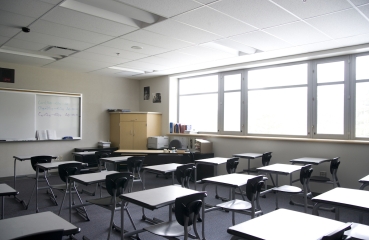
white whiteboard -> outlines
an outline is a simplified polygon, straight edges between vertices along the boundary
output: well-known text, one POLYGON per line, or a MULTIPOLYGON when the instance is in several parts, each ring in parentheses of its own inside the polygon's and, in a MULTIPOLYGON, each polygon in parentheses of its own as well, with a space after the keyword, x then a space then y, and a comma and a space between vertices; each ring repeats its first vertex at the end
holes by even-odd
POLYGON ((54 132, 56 136, 55 139, 60 139, 66 136, 70 136, 76 139, 81 139, 81 114, 82 98, 81 94, 68 94, 34 91, 10 89, 0 89, 0 140, 13 141, 32 140, 36 140, 36 130, 54 132))

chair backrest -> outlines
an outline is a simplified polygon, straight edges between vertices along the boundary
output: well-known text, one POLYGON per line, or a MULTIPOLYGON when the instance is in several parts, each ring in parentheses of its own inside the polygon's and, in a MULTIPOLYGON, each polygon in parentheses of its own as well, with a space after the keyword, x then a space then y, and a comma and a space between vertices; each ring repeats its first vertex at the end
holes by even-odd
POLYGON ((343 239, 344 232, 347 230, 351 229, 351 223, 346 223, 344 224, 343 224, 338 228, 334 231, 324 236, 323 236, 321 240, 339 240, 343 239))
POLYGON ((190 163, 191 164, 187 164, 180 166, 178 166, 175 172, 175 173, 177 180, 182 187, 190 188, 189 187, 189 183, 191 176, 195 169, 196 168, 194 164, 190 163))
POLYGON ((103 150, 95 152, 95 155, 96 163, 99 165, 97 166, 101 165, 100 160, 100 158, 104 158, 112 156, 111 155, 111 151, 107 150, 103 150))
POLYGON ((194 219, 194 216, 198 215, 200 211, 202 204, 202 199, 207 196, 206 192, 199 192, 193 194, 177 198, 176 197, 175 204, 175 213, 176 219, 179 224, 183 226, 185 225, 186 218, 188 218, 188 222, 187 226, 191 226, 196 219, 194 219))
POLYGON ((134 176, 137 173, 139 173, 143 165, 145 157, 141 156, 136 156, 138 157, 131 157, 127 159, 127 165, 128 171, 132 173, 134 176))
POLYGON ((264 183, 263 181, 263 177, 264 176, 260 175, 248 180, 246 186, 246 195, 249 201, 252 201, 257 194, 260 193, 262 187, 264 183))
POLYGON ((262 165, 264 166, 268 166, 272 157, 272 152, 265 152, 264 154, 263 152, 262 159, 262 165))
POLYGON ((113 173, 115 174, 111 174, 107 175, 105 180, 106 188, 108 192, 111 196, 114 196, 114 193, 116 189, 116 196, 123 194, 128 184, 128 183, 132 178, 132 177, 131 173, 113 173))
POLYGON ((76 175, 80 174, 81 166, 82 168, 82 163, 66 163, 58 166, 58 172, 60 177, 63 182, 66 182, 68 177, 72 175, 76 175))
POLYGON ((180 141, 176 139, 175 139, 171 141, 170 140, 169 147, 167 148, 172 149, 174 146, 175 148, 176 149, 181 149, 182 147, 182 145, 180 141))
MULTIPOLYGON (((31 157, 31 164, 32 168, 36 171, 36 164, 41 163, 50 163, 52 159, 52 156, 43 155, 41 156, 35 156, 31 157)), ((39 172, 45 172, 41 169, 39 169, 39 172)))
POLYGON ((332 159, 330 165, 330 173, 333 174, 333 171, 337 170, 340 164, 339 157, 336 157, 332 159))
POLYGON ((64 230, 65 229, 57 229, 55 230, 45 231, 31 234, 16 238, 13 238, 13 240, 51 240, 49 239, 56 240, 61 240, 63 236, 64 230))
POLYGON ((306 181, 307 183, 307 180, 309 180, 313 171, 313 167, 312 169, 311 164, 306 164, 308 165, 303 166, 300 171, 300 182, 303 186, 306 181))
POLYGON ((239 158, 230 158, 232 159, 228 159, 226 163, 226 169, 228 174, 235 173, 236 171, 236 169, 239 163, 239 158))

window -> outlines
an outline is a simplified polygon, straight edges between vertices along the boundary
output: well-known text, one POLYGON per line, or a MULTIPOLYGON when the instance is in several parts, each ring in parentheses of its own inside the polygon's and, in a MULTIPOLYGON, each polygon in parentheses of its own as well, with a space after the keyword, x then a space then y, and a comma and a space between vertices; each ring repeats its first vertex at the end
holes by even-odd
POLYGON ((204 76, 179 80, 179 114, 178 119, 181 124, 192 125, 192 128, 197 131, 206 132, 217 132, 218 128, 218 75, 210 75, 208 76, 204 76))
POLYGON ((270 68, 248 71, 248 133, 252 134, 285 135, 307 135, 307 80, 308 68, 306 63, 296 65, 270 68))
POLYGON ((369 67, 368 69, 369 63, 369 55, 364 56, 360 56, 356 58, 356 67, 355 71, 356 79, 355 87, 356 91, 355 108, 355 137, 360 138, 369 138, 369 67))

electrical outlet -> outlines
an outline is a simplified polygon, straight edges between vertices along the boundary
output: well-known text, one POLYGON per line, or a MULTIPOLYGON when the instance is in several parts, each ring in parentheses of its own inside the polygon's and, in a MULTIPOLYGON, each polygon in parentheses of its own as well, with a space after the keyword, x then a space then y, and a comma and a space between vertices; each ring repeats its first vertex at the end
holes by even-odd
POLYGON ((326 171, 320 171, 320 176, 322 177, 326 177, 327 176, 326 171))
POLYGON ((62 161, 63 157, 62 155, 60 156, 59 156, 57 160, 60 161, 62 161))

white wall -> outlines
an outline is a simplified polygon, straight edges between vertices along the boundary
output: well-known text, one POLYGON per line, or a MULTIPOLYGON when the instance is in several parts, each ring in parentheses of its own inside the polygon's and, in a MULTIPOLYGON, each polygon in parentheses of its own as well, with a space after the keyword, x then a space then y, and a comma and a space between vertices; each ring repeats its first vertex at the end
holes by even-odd
MULTIPOLYGON (((0 63, 0 67, 5 68, 15 69, 15 83, 0 83, 0 87, 7 88, 25 89, 47 91, 83 93, 82 102, 82 140, 71 141, 65 142, 61 141, 51 142, 34 142, 0 143, 0 177, 13 176, 13 155, 28 155, 49 154, 63 157, 63 160, 72 160, 72 152, 75 147, 90 147, 97 146, 98 140, 109 140, 109 115, 106 110, 109 108, 119 108, 130 109, 133 111, 139 111, 139 104, 138 100, 139 92, 139 81, 120 78, 116 78, 90 74, 71 72, 66 71, 5 63, 0 63)), ((29 162, 17 162, 17 173, 20 175, 31 174, 33 171, 29 162)))

